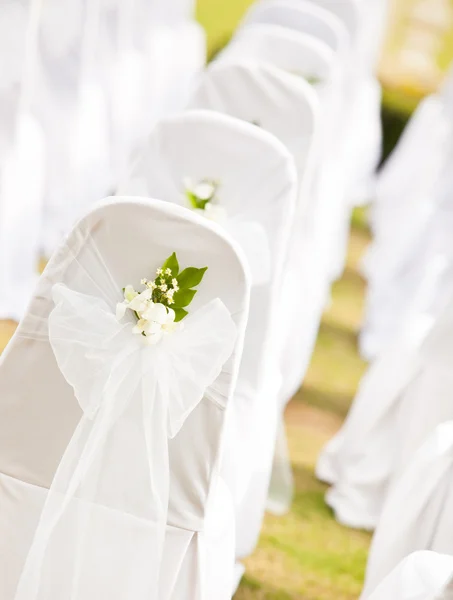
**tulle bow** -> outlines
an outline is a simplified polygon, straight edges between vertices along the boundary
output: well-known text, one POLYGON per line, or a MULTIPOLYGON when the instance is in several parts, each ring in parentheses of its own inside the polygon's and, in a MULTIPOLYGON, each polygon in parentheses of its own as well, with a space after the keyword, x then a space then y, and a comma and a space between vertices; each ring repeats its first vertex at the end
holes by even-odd
POLYGON ((217 298, 185 318, 181 329, 168 334, 154 346, 147 345, 143 336, 132 334, 133 322, 119 323, 106 300, 76 292, 58 283, 52 291, 56 305, 49 318, 49 338, 61 373, 73 389, 84 414, 62 458, 47 496, 38 527, 19 584, 15 600, 43 600, 55 596, 80 600, 94 597, 121 600, 126 597, 142 600, 157 598, 159 570, 168 510, 170 475, 169 471, 168 440, 176 435, 191 412, 202 399, 207 388, 215 381, 234 348, 236 329, 227 308, 217 298))

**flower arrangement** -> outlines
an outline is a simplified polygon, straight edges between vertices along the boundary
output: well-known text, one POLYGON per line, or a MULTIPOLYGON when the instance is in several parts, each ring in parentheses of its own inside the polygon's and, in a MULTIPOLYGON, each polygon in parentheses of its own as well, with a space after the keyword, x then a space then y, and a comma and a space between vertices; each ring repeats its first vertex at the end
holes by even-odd
POLYGON ((191 209, 202 214, 209 219, 218 222, 226 221, 226 211, 220 204, 217 194, 220 184, 216 180, 205 178, 196 183, 188 178, 184 178, 185 195, 191 209))
POLYGON ((180 272, 179 264, 175 253, 173 253, 156 272, 156 277, 152 280, 142 279, 141 284, 145 288, 141 291, 137 291, 131 284, 123 288, 124 301, 117 304, 116 317, 120 321, 125 315, 127 310, 131 310, 135 315, 137 322, 132 331, 145 337, 150 344, 154 344, 161 340, 164 334, 173 332, 180 327, 180 323, 188 314, 187 308, 192 301, 197 291, 195 288, 200 284, 208 267, 201 268, 189 267, 180 272))

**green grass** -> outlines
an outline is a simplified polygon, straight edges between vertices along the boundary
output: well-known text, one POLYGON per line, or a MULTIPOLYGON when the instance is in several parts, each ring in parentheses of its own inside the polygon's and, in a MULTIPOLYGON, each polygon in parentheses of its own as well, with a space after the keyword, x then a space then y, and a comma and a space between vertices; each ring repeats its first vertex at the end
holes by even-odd
POLYGON ((365 367, 357 352, 357 334, 361 318, 364 284, 358 272, 358 263, 369 238, 363 211, 354 212, 347 267, 344 276, 334 285, 331 306, 324 316, 314 355, 303 387, 290 404, 287 411, 287 424, 292 464, 295 476, 296 492, 294 503, 289 514, 283 517, 266 516, 261 538, 256 552, 246 561, 247 573, 234 600, 352 600, 357 598, 361 591, 370 537, 366 532, 349 530, 338 524, 324 501, 325 486, 316 480, 314 473, 315 461, 320 449, 339 427, 347 411, 365 367))
POLYGON ((198 0, 197 5, 197 17, 199 21, 204 27, 207 32, 208 38, 208 56, 210 57, 223 46, 229 39, 241 18, 247 9, 253 2, 253 0, 198 0))

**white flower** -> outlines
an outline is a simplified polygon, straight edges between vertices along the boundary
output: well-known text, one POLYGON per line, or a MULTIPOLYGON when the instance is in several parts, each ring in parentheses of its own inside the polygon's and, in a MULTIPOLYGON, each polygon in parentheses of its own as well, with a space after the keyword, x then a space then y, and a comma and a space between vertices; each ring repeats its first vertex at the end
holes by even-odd
POLYGON ((175 290, 173 289, 169 289, 166 294, 167 299, 168 298, 172 298, 175 292, 175 290))
POLYGON ((122 303, 118 303, 116 309, 116 317, 118 321, 123 318, 128 308, 140 314, 144 310, 145 310, 152 295, 152 290, 148 289, 139 294, 131 285, 127 285, 124 291, 124 300, 122 303))
POLYGON ((209 181, 200 181, 192 190, 193 194, 200 200, 210 200, 214 196, 216 191, 216 187, 214 183, 209 181))
POLYGON ((143 285, 147 285, 148 281, 146 278, 142 278, 141 280, 141 284, 143 285))
POLYGON ((128 308, 136 312, 141 313, 146 309, 149 302, 152 296, 152 291, 148 288, 142 292, 134 297, 128 304, 127 308, 128 308))
POLYGON ((165 270, 165 274, 167 275, 171 275, 172 273, 171 269, 170 268, 166 268, 165 270))
POLYGON ((168 288, 167 284, 164 283, 159 286, 159 287, 161 291, 166 292, 168 288))
POLYGON ((173 278, 172 280, 172 284, 174 291, 178 291, 179 289, 178 283, 176 278, 173 278))
POLYGON ((162 268, 158 268, 156 272, 156 275, 159 276, 163 275, 163 271, 162 268))
POLYGON ((174 332, 178 327, 178 323, 175 323, 175 312, 171 309, 164 306, 163 304, 150 302, 146 310, 142 313, 141 318, 133 329, 133 333, 145 335, 147 344, 153 345, 160 341, 164 334, 174 332))

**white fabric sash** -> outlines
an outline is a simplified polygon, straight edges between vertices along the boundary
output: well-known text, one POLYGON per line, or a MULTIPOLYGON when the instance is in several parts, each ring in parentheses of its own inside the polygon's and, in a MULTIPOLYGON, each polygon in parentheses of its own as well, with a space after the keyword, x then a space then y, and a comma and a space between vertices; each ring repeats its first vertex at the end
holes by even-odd
POLYGON ((112 306, 103 299, 74 291, 60 283, 53 287, 55 306, 49 318, 49 339, 61 372, 74 391, 84 413, 56 471, 19 583, 15 600, 90 600, 96 598, 147 600, 157 598, 159 571, 167 519, 170 479, 168 449, 168 438, 175 437, 188 416, 204 396, 206 388, 215 381, 234 348, 236 329, 228 310, 219 299, 213 300, 186 318, 181 329, 167 335, 155 346, 146 345, 144 336, 132 334, 132 322, 118 323, 112 306))

